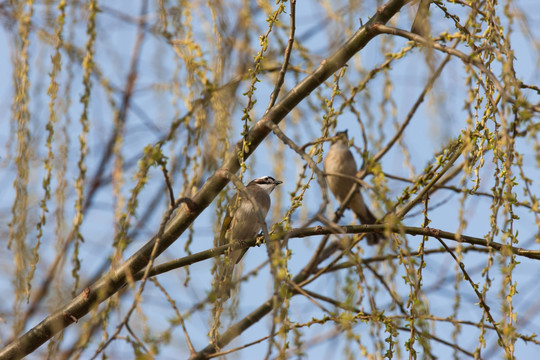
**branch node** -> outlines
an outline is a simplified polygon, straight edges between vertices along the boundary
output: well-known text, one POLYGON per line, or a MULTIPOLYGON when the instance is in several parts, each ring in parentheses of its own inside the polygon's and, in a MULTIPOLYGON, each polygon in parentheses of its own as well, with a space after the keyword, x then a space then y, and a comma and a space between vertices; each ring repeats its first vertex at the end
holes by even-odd
POLYGON ((64 318, 69 321, 71 321, 75 323, 78 323, 78 319, 73 315, 69 313, 66 311, 64 311, 63 314, 64 318))

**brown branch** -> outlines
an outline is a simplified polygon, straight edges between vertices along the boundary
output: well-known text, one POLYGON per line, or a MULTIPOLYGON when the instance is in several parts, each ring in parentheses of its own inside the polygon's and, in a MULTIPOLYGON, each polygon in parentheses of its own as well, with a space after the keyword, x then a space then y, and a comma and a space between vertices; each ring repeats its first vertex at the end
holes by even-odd
POLYGON ((267 111, 274 106, 282 86, 284 82, 285 76, 288 68, 294 42, 295 37, 296 23, 296 0, 291 0, 290 3, 290 28, 289 37, 286 49, 285 48, 284 58, 274 89, 270 97, 270 101, 266 111, 267 111))
MULTIPOLYGON (((423 45, 451 55, 458 58, 464 62, 477 68, 488 77, 500 94, 504 95, 507 100, 514 104, 516 103, 516 99, 512 95, 508 93, 498 79, 474 53, 469 55, 453 48, 445 46, 427 39, 419 35, 396 28, 384 25, 380 23, 375 23, 372 30, 381 34, 383 33, 402 37, 414 41, 423 45)), ((529 109, 540 113, 540 106, 529 105, 529 109)))
MULTIPOLYGON (((391 140, 387 143, 385 147, 378 152, 373 158, 374 162, 378 161, 385 154, 386 154, 399 139, 402 135, 405 129, 409 124, 417 110, 424 101, 426 94, 430 91, 433 86, 435 82, 440 76, 445 66, 447 65, 451 58, 451 55, 446 55, 448 56, 444 59, 428 81, 424 88, 403 122, 396 133, 391 140)), ((453 49, 458 44, 457 39, 452 46, 453 49)))
POLYGON ((507 344, 506 344, 492 315, 491 314, 490 308, 487 304, 483 295, 478 291, 478 287, 473 281, 466 270, 464 264, 458 259, 454 253, 446 244, 440 237, 436 237, 443 246, 459 266, 464 277, 468 281, 476 295, 480 303, 480 305, 483 309, 489 321, 492 325, 499 339, 500 345, 502 345, 507 355, 511 357, 513 352, 509 349, 507 344))
MULTIPOLYGON (((458 242, 489 248, 500 251, 504 248, 510 251, 516 255, 521 256, 535 260, 540 260, 540 251, 536 250, 531 250, 505 245, 495 242, 489 242, 481 238, 464 235, 459 236, 456 241, 457 234, 432 228, 411 227, 405 226, 395 226, 388 229, 386 224, 377 224, 375 225, 359 225, 341 226, 337 229, 333 227, 325 227, 319 226, 300 229, 292 229, 287 232, 271 235, 271 241, 279 241, 284 237, 291 238, 302 238, 320 235, 329 235, 336 234, 336 231, 343 234, 356 234, 387 230, 399 234, 403 233, 415 236, 417 235, 441 238, 458 242)), ((236 243, 221 246, 206 250, 154 266, 149 273, 149 277, 155 276, 196 263, 213 258, 222 254, 230 248, 235 249, 256 247, 262 238, 249 241, 242 245, 236 243)), ((395 255, 385 255, 372 258, 367 262, 382 261, 395 258, 395 255)), ((328 271, 334 271, 354 265, 350 263, 340 263, 342 264, 328 267, 328 271)), ((134 275, 134 280, 140 280, 142 277, 142 271, 134 275)), ((426 250, 424 254, 437 253, 442 252, 440 250, 426 250)), ((474 250, 476 248, 472 247, 466 250, 474 250)), ((478 251, 485 250, 482 248, 477 248, 478 251)), ((414 256, 420 253, 410 253, 414 256)), ((319 272, 315 268, 314 272, 319 272)))

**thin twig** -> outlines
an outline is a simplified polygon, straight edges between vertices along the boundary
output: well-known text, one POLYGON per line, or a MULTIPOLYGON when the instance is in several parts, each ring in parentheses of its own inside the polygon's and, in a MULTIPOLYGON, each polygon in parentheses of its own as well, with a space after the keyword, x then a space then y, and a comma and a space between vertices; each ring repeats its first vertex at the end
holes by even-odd
POLYGON ((290 57, 292 52, 293 46, 295 39, 295 33, 296 27, 295 23, 296 13, 296 0, 290 0, 290 27, 288 43, 284 53, 284 59, 273 91, 270 97, 270 101, 267 108, 266 113, 273 107, 277 100, 280 91, 284 82, 284 79, 289 65, 290 57))
MULTIPOLYGON (((177 207, 173 204, 169 209, 162 221, 151 253, 147 264, 144 269, 144 272, 142 277, 142 281, 136 294, 135 294, 133 302, 123 319, 117 326, 112 336, 98 348, 91 359, 95 359, 112 341, 119 334, 122 329, 128 322, 132 314, 139 302, 154 262, 157 255, 157 251, 159 244, 161 238, 171 217, 177 207)), ((131 273, 126 276, 133 278, 131 273)))
POLYGON ((473 290, 477 296, 482 308, 483 308, 499 339, 500 343, 503 347, 507 355, 511 356, 512 353, 505 342, 500 332, 494 319, 491 314, 490 309, 485 300, 482 294, 478 291, 478 287, 472 280, 465 268, 465 265, 458 259, 454 253, 445 243, 440 237, 436 237, 443 246, 452 257, 458 265, 464 276, 471 286, 473 290))
MULTIPOLYGON (((409 124, 420 105, 424 102, 425 97, 430 90, 433 86, 435 82, 440 76, 444 67, 447 65, 451 58, 451 55, 447 55, 425 85, 421 93, 407 115, 405 119, 397 131, 384 148, 380 150, 377 154, 373 156, 374 163, 384 156, 399 139, 402 135, 405 129, 409 124)), ((457 39, 451 47, 451 48, 455 48, 458 43, 457 39)))
MULTIPOLYGON (((381 24, 373 24, 372 29, 379 33, 384 33, 392 35, 396 35, 423 44, 421 45, 432 47, 432 48, 451 55, 457 57, 465 63, 476 67, 489 78, 497 89, 498 92, 504 95, 507 100, 515 105, 516 99, 508 93, 504 86, 500 82, 497 77, 492 73, 478 57, 473 54, 469 55, 460 51, 432 41, 413 33, 400 29, 381 24)), ((540 112, 540 106, 530 105, 529 109, 536 112, 540 112)))

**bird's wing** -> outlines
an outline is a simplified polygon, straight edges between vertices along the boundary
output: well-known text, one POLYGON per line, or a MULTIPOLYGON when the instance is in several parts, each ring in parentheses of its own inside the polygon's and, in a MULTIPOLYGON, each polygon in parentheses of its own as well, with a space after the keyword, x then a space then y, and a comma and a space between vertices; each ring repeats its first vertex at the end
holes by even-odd
MULTIPOLYGON (((234 267, 234 262, 222 261, 218 266, 218 270, 217 277, 218 281, 217 290, 218 296, 225 300, 230 297, 232 276, 233 271, 234 267)), ((228 244, 230 240, 226 235, 231 226, 232 220, 232 211, 236 203, 237 196, 235 195, 231 200, 226 212, 222 225, 218 242, 218 246, 222 246, 228 244)), ((231 251, 227 250, 226 255, 231 251)))
MULTIPOLYGON (((228 207, 222 225, 218 242, 218 246, 222 246, 228 244, 228 240, 226 238, 226 234, 229 229, 231 225, 232 220, 231 211, 230 207, 228 207)), ((234 202, 231 202, 233 205, 236 200, 234 198, 234 202)))

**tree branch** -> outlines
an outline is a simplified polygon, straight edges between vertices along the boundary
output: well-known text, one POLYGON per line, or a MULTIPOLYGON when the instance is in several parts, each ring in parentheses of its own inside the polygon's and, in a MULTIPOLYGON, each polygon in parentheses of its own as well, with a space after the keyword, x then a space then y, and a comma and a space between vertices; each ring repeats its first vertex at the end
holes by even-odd
MULTIPOLYGON (((85 315, 99 304, 114 294, 126 284, 128 275, 138 273, 147 265, 153 251, 156 257, 176 241, 228 183, 226 172, 236 173, 240 166, 238 158, 245 159, 251 155, 271 130, 266 124, 268 120, 278 125, 290 111, 334 73, 342 67, 380 32, 373 30, 373 25, 389 21, 410 0, 391 0, 377 9, 376 14, 333 54, 326 59, 309 75, 288 93, 254 125, 244 139, 248 147, 242 148, 243 141, 239 141, 229 153, 222 165, 206 182, 193 198, 193 208, 182 207, 178 211, 177 216, 168 224, 156 247, 156 236, 149 241, 120 267, 111 271, 72 300, 66 305, 50 315, 34 327, 0 351, 0 359, 19 359, 31 353, 57 333, 85 315), (239 157, 239 153, 244 155, 239 157)), ((225 345, 243 330, 241 323, 239 328, 233 327, 219 338, 219 345, 225 345)), ((205 358, 205 354, 214 352, 215 348, 211 345, 198 354, 205 358)), ((268 313, 263 310, 259 313, 254 313, 250 321, 254 321, 268 313)))

